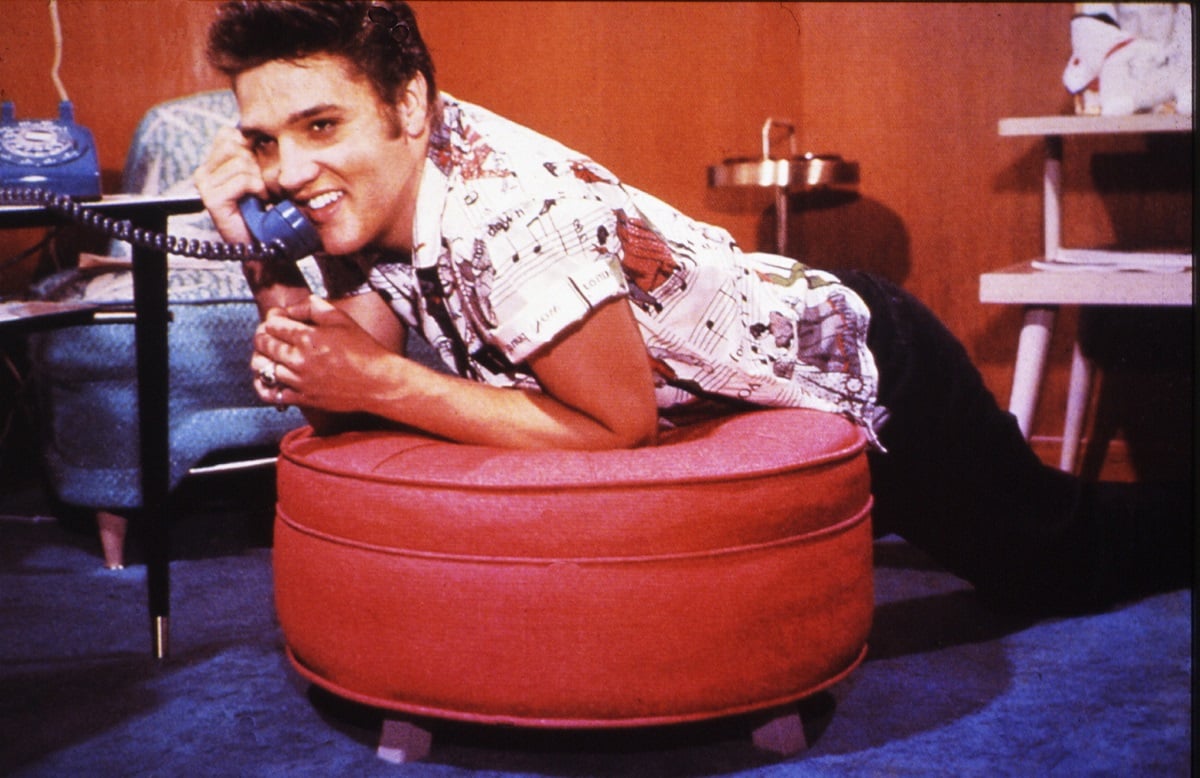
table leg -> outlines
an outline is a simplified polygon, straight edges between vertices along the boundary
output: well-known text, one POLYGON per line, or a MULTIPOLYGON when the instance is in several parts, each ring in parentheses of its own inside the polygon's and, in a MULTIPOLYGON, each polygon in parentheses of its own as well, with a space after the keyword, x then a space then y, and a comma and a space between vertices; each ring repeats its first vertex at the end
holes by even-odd
POLYGON ((1023 325, 1020 333, 1012 388, 1008 410, 1016 417, 1021 433, 1028 439, 1040 389, 1056 312, 1056 307, 1039 307, 1033 306, 1026 309, 1023 325))
POLYGON ((1062 178, 1063 140, 1061 136, 1047 136, 1044 140, 1045 151, 1043 179, 1043 201, 1044 257, 1048 260, 1053 260, 1059 257, 1062 247, 1061 227, 1062 201, 1062 178))
MULTIPOLYGON (((164 252, 135 247, 133 257, 136 357, 138 389, 138 409, 142 503, 144 515, 144 551, 146 559, 148 596, 154 654, 158 660, 168 656, 169 590, 169 556, 167 503, 169 487, 169 425, 168 394, 169 372, 167 334, 169 318, 167 288, 167 262, 164 252)), ((139 213, 132 219, 138 227, 165 233, 167 222, 166 213, 139 213)))

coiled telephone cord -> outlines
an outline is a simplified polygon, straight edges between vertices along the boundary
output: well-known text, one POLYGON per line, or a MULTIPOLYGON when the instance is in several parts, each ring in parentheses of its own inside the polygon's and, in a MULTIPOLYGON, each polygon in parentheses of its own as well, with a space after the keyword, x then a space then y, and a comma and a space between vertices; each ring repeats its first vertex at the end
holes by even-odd
POLYGON ((33 187, 2 187, 0 191, 0 205, 13 205, 40 206, 66 217, 77 224, 96 230, 110 237, 138 246, 170 254, 208 260, 241 262, 250 261, 275 261, 287 259, 287 253, 281 241, 269 243, 230 244, 221 242, 182 237, 159 233, 135 226, 131 221, 113 218, 88 207, 67 195, 33 187))

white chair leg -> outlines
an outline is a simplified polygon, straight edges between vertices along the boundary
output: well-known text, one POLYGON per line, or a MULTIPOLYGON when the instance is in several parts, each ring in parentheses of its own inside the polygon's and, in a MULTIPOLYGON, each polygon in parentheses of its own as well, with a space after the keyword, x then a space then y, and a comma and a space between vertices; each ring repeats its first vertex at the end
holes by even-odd
POLYGON ((1074 472, 1094 375, 1094 365, 1083 352, 1078 340, 1074 344, 1059 468, 1064 471, 1074 472))
POLYGON ((755 748, 783 756, 791 756, 806 750, 808 746, 799 711, 795 709, 784 709, 777 716, 753 730, 751 738, 755 748))
POLYGON ((385 718, 382 725, 380 740, 376 755, 381 759, 394 764, 419 761, 428 756, 431 750, 432 733, 405 720, 385 718))
POLYGON ((1028 439, 1032 424, 1054 324, 1056 311, 1055 307, 1031 307, 1026 310, 1023 324, 1019 337, 1014 375, 1008 410, 1016 417, 1022 434, 1028 439))

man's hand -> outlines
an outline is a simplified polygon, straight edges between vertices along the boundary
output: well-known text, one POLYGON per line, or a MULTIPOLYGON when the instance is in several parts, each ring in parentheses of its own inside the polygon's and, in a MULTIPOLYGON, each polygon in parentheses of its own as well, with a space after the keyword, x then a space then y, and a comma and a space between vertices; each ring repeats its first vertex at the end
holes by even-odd
POLYGON ((334 412, 364 411, 371 398, 387 392, 396 375, 396 361, 404 358, 386 348, 348 315, 320 297, 310 296, 303 302, 283 308, 271 308, 254 335, 254 354, 251 361, 257 393, 264 401, 277 404, 291 404, 334 412), (273 376, 274 381, 264 381, 264 376, 273 376))
MULTIPOLYGON (((193 173, 193 179, 202 200, 223 240, 230 243, 249 243, 252 237, 238 207, 238 201, 247 196, 268 198, 268 191, 259 166, 246 140, 236 128, 224 127, 218 130, 206 161, 193 173)), ((308 295, 309 289, 301 271, 289 260, 264 261, 256 260, 243 263, 244 274, 263 317, 270 308, 288 306, 304 300, 308 295)))
POLYGON ((583 323, 529 362, 544 391, 507 389, 437 372, 401 355, 404 332, 385 304, 375 295, 361 295, 338 302, 346 311, 314 296, 304 304, 271 310, 255 335, 252 363, 258 395, 267 403, 299 405, 312 422, 313 410, 338 414, 359 412, 394 421, 459 442, 515 448, 622 448, 652 442, 657 429, 657 412, 649 360, 627 301, 620 299, 603 304, 583 323), (264 385, 263 375, 275 378, 264 385))
POLYGON ((246 243, 252 239, 238 208, 238 201, 248 194, 264 199, 268 198, 268 191, 260 170, 247 141, 235 127, 222 127, 217 133, 207 158, 192 176, 202 200, 223 240, 232 243, 246 243))

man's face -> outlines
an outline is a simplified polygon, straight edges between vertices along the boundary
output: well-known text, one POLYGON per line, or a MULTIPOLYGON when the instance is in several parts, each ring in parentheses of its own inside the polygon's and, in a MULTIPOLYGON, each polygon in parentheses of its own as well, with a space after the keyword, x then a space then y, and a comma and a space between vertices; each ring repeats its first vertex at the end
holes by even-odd
POLYGON ((411 250, 413 214, 427 143, 423 109, 414 117, 414 106, 403 98, 396 107, 383 104, 367 80, 338 57, 319 55, 291 62, 273 61, 238 75, 234 83, 241 115, 241 128, 259 162, 265 182, 274 195, 292 200, 316 226, 326 252, 337 255, 350 253, 368 246, 411 250))

